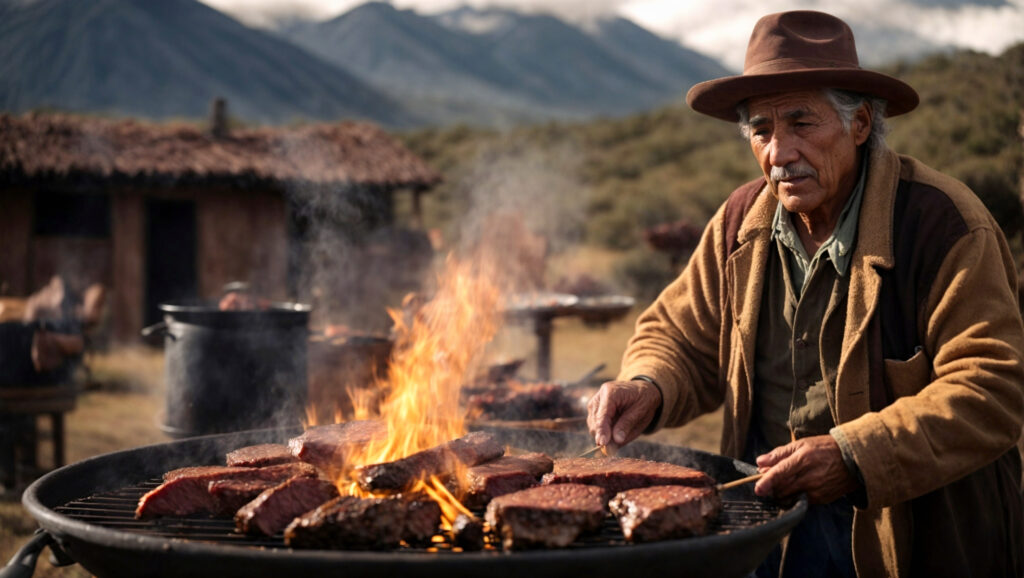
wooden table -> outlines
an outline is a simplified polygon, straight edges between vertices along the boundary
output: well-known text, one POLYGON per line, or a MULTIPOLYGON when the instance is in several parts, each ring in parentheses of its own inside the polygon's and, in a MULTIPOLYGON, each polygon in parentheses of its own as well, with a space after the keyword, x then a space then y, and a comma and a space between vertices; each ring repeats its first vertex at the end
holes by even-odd
POLYGON ((537 342, 537 380, 550 380, 551 374, 553 320, 560 317, 580 317, 587 325, 602 326, 622 317, 636 304, 632 297, 616 295, 608 295, 580 297, 568 294, 550 293, 540 293, 517 295, 510 299, 504 313, 509 320, 531 323, 537 342))

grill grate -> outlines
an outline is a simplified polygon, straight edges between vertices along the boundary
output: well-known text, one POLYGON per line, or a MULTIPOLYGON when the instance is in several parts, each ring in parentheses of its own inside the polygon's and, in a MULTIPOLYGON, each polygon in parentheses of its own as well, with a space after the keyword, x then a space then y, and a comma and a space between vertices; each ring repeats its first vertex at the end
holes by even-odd
MULTIPOLYGON (((110 529, 148 536, 249 547, 272 548, 286 548, 282 534, 271 536, 251 536, 236 533, 233 519, 198 515, 183 517, 165 517, 152 520, 136 520, 134 513, 140 497, 163 482, 159 477, 139 484, 73 501, 55 508, 56 512, 76 520, 110 529)), ((784 512, 772 502, 756 500, 724 500, 722 512, 711 528, 712 534, 725 534, 771 521, 784 512)), ((581 537, 568 548, 583 548, 628 546, 616 520, 609 515, 599 533, 581 537)), ((395 551, 424 552, 458 552, 462 549, 452 547, 451 535, 441 531, 428 546, 402 546, 395 551)), ((489 535, 487 539, 487 549, 500 549, 495 538, 489 535)), ((482 518, 483 512, 474 512, 482 518)))

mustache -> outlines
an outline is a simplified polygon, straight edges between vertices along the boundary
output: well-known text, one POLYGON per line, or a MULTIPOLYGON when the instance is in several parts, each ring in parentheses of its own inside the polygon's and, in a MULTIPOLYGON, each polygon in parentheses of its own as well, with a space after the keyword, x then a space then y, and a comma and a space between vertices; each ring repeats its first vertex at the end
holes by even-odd
POLYGON ((771 167, 769 178, 774 182, 778 182, 783 180, 801 177, 808 177, 817 178, 817 172, 814 168, 807 164, 799 163, 801 164, 790 164, 782 167, 776 166, 771 167))

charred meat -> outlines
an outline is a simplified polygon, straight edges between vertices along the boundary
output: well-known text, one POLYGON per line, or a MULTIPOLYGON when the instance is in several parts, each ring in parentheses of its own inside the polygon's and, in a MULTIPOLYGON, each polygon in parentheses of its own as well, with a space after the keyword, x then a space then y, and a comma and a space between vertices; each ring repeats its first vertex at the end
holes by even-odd
POLYGON ((453 545, 461 548, 466 551, 478 551, 483 549, 485 545, 485 538, 483 521, 477 518, 468 516, 464 514, 459 514, 452 525, 452 535, 453 545))
POLYGON ((466 489, 466 494, 462 501, 468 508, 483 508, 493 498, 527 488, 538 484, 541 476, 552 471, 553 461, 550 457, 542 453, 529 453, 517 456, 507 456, 469 468, 460 472, 459 478, 460 486, 466 489))
POLYGON ((293 455, 288 447, 282 444, 262 444, 240 448, 228 453, 226 457, 226 465, 232 467, 261 467, 278 464, 298 461, 298 458, 293 455))
POLYGON ((377 498, 367 499, 345 496, 327 502, 293 520, 284 531, 285 542, 288 546, 296 548, 349 549, 376 549, 397 547, 402 541, 419 542, 426 540, 437 531, 440 520, 440 507, 434 502, 407 501, 400 498, 377 498))
POLYGON ((473 466, 496 459, 504 454, 504 448, 491 435, 484 432, 472 432, 462 437, 392 462, 364 466, 356 468, 358 482, 361 488, 367 491, 377 491, 396 492, 410 488, 415 482, 431 475, 448 477, 460 467, 473 466))
POLYGON ((616 495, 608 505, 619 520, 623 534, 628 541, 643 542, 702 535, 707 532, 711 523, 717 516, 722 506, 720 497, 714 487, 665 486, 654 486, 624 491, 616 495))
POLYGON ((261 493, 254 499, 239 509, 235 515, 236 527, 240 533, 273 535, 285 529, 289 523, 297 517, 338 496, 338 491, 334 484, 320 479, 312 478, 292 478, 261 493))
POLYGON ((568 483, 534 487, 498 497, 491 501, 486 512, 486 521, 498 532, 505 550, 541 547, 556 548, 568 546, 582 534, 599 530, 606 513, 604 490, 600 487, 568 483))
POLYGON ((701 471, 669 463, 617 457, 604 457, 602 458, 568 458, 555 460, 553 471, 543 477, 543 484, 577 483, 602 487, 611 495, 629 489, 660 485, 679 485, 699 487, 714 485, 714 480, 701 471))
POLYGON ((290 440, 288 446, 292 454, 300 460, 314 465, 335 477, 347 468, 347 456, 375 439, 384 438, 387 434, 386 423, 378 420, 360 420, 336 424, 313 427, 307 430, 301 435, 290 440))
POLYGON ((201 512, 216 513, 223 510, 216 497, 209 492, 210 483, 222 480, 257 480, 282 482, 294 476, 315 477, 320 473, 311 465, 297 462, 257 468, 250 468, 214 466, 202 466, 176 469, 164 475, 164 483, 142 496, 136 509, 136 518, 143 518, 166 515, 175 516, 184 516, 201 512))

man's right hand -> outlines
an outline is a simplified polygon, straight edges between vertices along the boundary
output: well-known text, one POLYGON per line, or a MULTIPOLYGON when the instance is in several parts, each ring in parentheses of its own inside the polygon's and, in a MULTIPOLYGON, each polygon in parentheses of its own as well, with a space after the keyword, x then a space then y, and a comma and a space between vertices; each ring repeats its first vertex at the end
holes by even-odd
POLYGON ((640 379, 632 381, 610 381, 603 384, 598 392, 588 403, 588 429, 598 446, 616 448, 624 445, 639 436, 648 426, 654 418, 662 402, 661 392, 654 384, 640 379))

